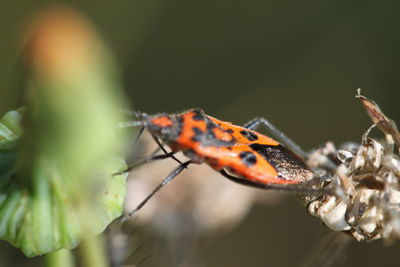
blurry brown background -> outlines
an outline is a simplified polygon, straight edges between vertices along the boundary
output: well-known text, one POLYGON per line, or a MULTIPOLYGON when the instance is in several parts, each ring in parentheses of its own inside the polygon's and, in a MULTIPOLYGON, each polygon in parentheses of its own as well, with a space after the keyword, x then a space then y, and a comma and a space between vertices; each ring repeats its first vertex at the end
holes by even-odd
MULTIPOLYGON (((297 1, 261 0, 239 1, 131 0, 112 3, 108 1, 64 1, 88 16, 103 35, 120 63, 126 90, 135 108, 151 113, 159 111, 178 111, 193 107, 200 107, 216 117, 240 124, 256 116, 265 116, 307 150, 331 140, 338 144, 345 141, 358 141, 370 122, 354 96, 358 87, 364 88, 362 93, 378 102, 388 116, 399 123, 398 102, 399 92, 400 32, 399 4, 395 1, 297 1)), ((296 200, 289 198, 275 206, 256 206, 242 224, 228 233, 203 240, 201 244, 202 257, 207 266, 297 266, 327 231, 315 218, 310 217, 296 200)), ((3 1, 0 10, 0 113, 20 105, 18 89, 22 70, 17 65, 23 30, 29 18, 51 1, 3 1)), ((352 242, 343 261, 334 266, 398 266, 399 243, 386 248, 379 240, 369 244, 352 242)), ((26 260, 6 242, 0 242, 0 267, 18 263, 24 266, 40 266, 40 258, 26 260)), ((148 261, 142 266, 151 266, 148 261)))

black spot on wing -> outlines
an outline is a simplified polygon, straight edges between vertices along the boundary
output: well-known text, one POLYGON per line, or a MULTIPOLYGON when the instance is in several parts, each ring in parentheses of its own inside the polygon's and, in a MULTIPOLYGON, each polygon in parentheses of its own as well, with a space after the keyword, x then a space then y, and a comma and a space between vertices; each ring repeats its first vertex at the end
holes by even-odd
POLYGON ((184 125, 184 120, 183 116, 179 116, 176 120, 176 139, 180 136, 181 136, 184 125))
POLYGON ((313 177, 313 173, 303 160, 296 155, 292 152, 281 145, 274 146, 255 143, 249 145, 251 149, 259 154, 275 168, 279 172, 279 177, 288 180, 292 180, 301 182, 309 180, 313 177))
POLYGON ((206 132, 207 140, 212 140, 216 138, 215 134, 214 129, 218 127, 215 123, 206 118, 206 132))
POLYGON ((232 128, 231 130, 230 128, 226 130, 227 133, 232 134, 234 132, 232 128))
POLYGON ((192 130, 194 134, 194 136, 190 139, 195 142, 200 142, 202 140, 204 132, 203 134, 203 132, 200 128, 196 127, 193 127, 192 130))
POLYGON ((170 116, 174 123, 172 127, 170 127, 167 129, 165 129, 161 136, 161 139, 168 144, 172 144, 176 142, 177 139, 181 136, 184 124, 184 120, 183 116, 178 115, 177 115, 170 116))
POLYGON ((246 166, 250 167, 256 164, 257 160, 256 156, 251 152, 249 151, 244 151, 239 154, 239 156, 243 162, 246 166))
POLYGON ((248 140, 250 141, 254 141, 258 140, 258 136, 254 133, 250 131, 245 130, 241 130, 243 131, 240 131, 240 134, 248 140))
POLYGON ((218 138, 217 137, 215 132, 217 129, 223 132, 226 130, 222 129, 219 123, 216 123, 211 120, 206 116, 205 115, 204 120, 206 124, 206 129, 204 132, 200 129, 196 127, 192 127, 195 134, 192 140, 195 141, 201 142, 202 147, 203 146, 207 146, 222 147, 233 146, 236 142, 236 140, 232 135, 230 140, 222 140, 218 138))
POLYGON ((207 120, 207 130, 211 130, 209 131, 213 130, 213 129, 218 127, 215 123, 209 120, 207 120))
POLYGON ((193 111, 192 109, 193 114, 192 119, 195 121, 203 121, 205 118, 204 112, 202 110, 198 109, 194 109, 193 111))

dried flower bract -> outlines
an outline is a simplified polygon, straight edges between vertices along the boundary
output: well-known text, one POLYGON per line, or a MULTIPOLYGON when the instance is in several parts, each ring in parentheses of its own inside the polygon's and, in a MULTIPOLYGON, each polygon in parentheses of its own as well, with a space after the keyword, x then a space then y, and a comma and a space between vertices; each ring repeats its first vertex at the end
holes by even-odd
POLYGON ((322 181, 317 187, 321 188, 334 187, 338 192, 342 192, 344 196, 330 196, 314 197, 308 196, 304 198, 309 213, 319 218, 330 228, 335 231, 344 231, 359 241, 368 241, 382 238, 386 241, 390 241, 400 237, 400 191, 399 187, 400 175, 399 146, 400 134, 394 122, 386 117, 375 102, 361 95, 358 89, 357 97, 361 102, 374 124, 362 135, 361 145, 350 143, 344 145, 338 149, 331 143, 327 143, 325 146, 310 153, 308 160, 309 165, 315 169, 320 175, 326 173, 330 178, 322 181), (376 127, 385 135, 380 139, 370 138, 370 131, 376 127))

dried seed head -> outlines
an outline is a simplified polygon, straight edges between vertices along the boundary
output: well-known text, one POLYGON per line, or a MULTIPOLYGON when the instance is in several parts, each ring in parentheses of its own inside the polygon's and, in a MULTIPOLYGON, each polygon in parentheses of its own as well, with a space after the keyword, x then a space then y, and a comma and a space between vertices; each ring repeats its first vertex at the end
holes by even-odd
POLYGON ((357 96, 361 101, 368 114, 374 123, 362 136, 361 143, 356 150, 354 145, 345 146, 340 150, 336 150, 332 143, 328 143, 323 147, 310 153, 308 163, 319 173, 324 171, 330 173, 332 177, 330 182, 317 185, 320 189, 328 186, 336 188, 343 193, 345 197, 337 196, 309 197, 304 198, 309 213, 319 218, 330 228, 335 231, 342 231, 349 234, 359 241, 364 240, 368 241, 382 238, 389 241, 400 237, 400 166, 398 140, 400 135, 394 122, 385 116, 376 103, 359 94, 357 96), (384 134, 384 138, 380 140, 369 137, 369 133, 376 126, 384 134), (331 168, 333 163, 335 167, 331 168))

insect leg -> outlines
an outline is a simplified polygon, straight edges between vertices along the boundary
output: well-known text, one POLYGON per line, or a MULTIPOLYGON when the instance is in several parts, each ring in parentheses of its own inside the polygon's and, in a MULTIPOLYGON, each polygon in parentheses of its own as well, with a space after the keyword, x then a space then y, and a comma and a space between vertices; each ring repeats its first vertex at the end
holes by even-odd
MULTIPOLYGON (((134 168, 139 166, 145 163, 152 161, 163 159, 170 157, 172 157, 174 153, 167 153, 164 155, 156 155, 154 154, 158 152, 158 149, 156 149, 151 155, 144 159, 129 166, 128 167, 128 168, 123 171, 115 173, 112 175, 114 176, 122 174, 129 172, 134 168)), ((141 127, 138 132, 133 145, 132 147, 135 148, 137 147, 140 137, 143 134, 145 127, 141 127)))
POLYGON ((225 177, 237 183, 258 188, 263 189, 269 189, 276 190, 293 192, 298 193, 302 195, 311 195, 315 196, 328 195, 335 195, 337 194, 334 189, 328 188, 318 189, 310 187, 314 181, 312 180, 304 183, 298 184, 291 184, 287 185, 277 184, 267 184, 259 183, 252 181, 233 176, 229 174, 224 170, 221 170, 220 173, 225 177))
POLYGON ((265 118, 255 118, 246 123, 243 127, 248 129, 253 130, 257 129, 260 125, 264 126, 272 135, 280 141, 289 149, 299 156, 303 159, 305 159, 307 154, 303 149, 302 149, 292 140, 265 118))
POLYGON ((189 160, 180 165, 174 170, 165 178, 162 181, 143 201, 133 210, 123 217, 121 220, 122 223, 129 219, 130 217, 144 206, 160 189, 171 181, 180 173, 190 164, 193 162, 189 160))
POLYGON ((140 138, 144 131, 145 127, 141 127, 138 132, 134 142, 133 147, 136 148, 138 144, 140 138))
MULTIPOLYGON (((168 153, 165 148, 164 148, 162 144, 157 137, 158 136, 156 136, 153 134, 151 134, 151 135, 153 139, 157 144, 162 151, 166 154, 168 154, 168 153)), ((173 157, 173 153, 170 157, 180 164, 182 164, 182 162, 174 156, 173 157)))
MULTIPOLYGON (((163 151, 165 155, 167 155, 172 158, 180 164, 182 164, 182 162, 173 155, 176 153, 169 152, 168 153, 159 140, 155 135, 151 133, 151 135, 153 139, 161 150, 163 151)), ((136 147, 139 141, 140 136, 141 136, 144 131, 145 127, 141 127, 135 139, 135 141, 133 145, 133 147, 136 147)), ((153 154, 157 153, 158 149, 157 149, 150 155, 155 155, 153 154)), ((148 160, 144 162, 143 163, 150 161, 152 160, 148 160)), ((155 158, 158 159, 164 159, 162 158, 155 158)), ((136 166, 138 165, 136 164, 135 164, 136 166)), ((164 158, 166 158, 165 156, 164 158)))
MULTIPOLYGON (((177 152, 167 152, 166 154, 156 155, 155 156, 153 152, 151 155, 140 161, 128 166, 128 168, 120 172, 118 172, 112 175, 114 176, 122 174, 129 172, 133 169, 139 166, 152 161, 155 161, 172 157, 177 152)), ((157 151, 158 150, 154 151, 157 152, 157 151)))
MULTIPOLYGON (((113 176, 119 175, 122 174, 129 172, 133 169, 148 162, 164 159, 168 158, 172 158, 180 164, 182 164, 182 162, 173 155, 177 152, 171 151, 173 152, 167 152, 165 148, 163 147, 161 143, 155 135, 151 134, 153 139, 157 143, 158 147, 154 152, 144 159, 138 162, 132 164, 128 166, 128 168, 122 171, 113 174, 113 176), (160 149, 165 153, 162 155, 155 155, 159 150, 160 149)), ((136 137, 134 142, 133 147, 136 147, 139 141, 140 136, 141 136, 144 131, 145 127, 141 127, 136 137)))

